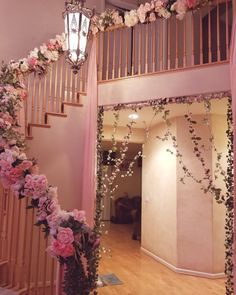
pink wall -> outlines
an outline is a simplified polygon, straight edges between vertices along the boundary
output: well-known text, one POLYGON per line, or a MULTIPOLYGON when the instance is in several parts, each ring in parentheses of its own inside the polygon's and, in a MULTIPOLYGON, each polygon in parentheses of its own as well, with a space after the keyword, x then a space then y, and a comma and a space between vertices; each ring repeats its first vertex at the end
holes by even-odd
POLYGON ((149 75, 136 78, 128 78, 120 80, 102 83, 99 83, 98 89, 99 101, 99 105, 105 105, 123 103, 143 101, 159 98, 192 95, 196 94, 209 93, 230 90, 229 68, 228 64, 220 64, 203 67, 199 67, 183 70, 164 72, 157 75, 149 75))
POLYGON ((76 208, 81 209, 82 179, 83 156, 82 158, 84 147, 84 137, 85 133, 83 121, 85 120, 84 108, 72 107, 67 106, 66 108, 67 118, 51 117, 49 119, 50 129, 33 127, 33 135, 34 139, 27 142, 29 149, 29 156, 33 156, 38 160, 40 168, 40 173, 46 174, 50 184, 58 187, 59 197, 59 201, 63 208, 68 210, 76 208))
MULTIPOLYGON (((23 0, 17 1, 1 0, 0 5, 0 34, 1 38, 0 49, 0 60, 8 61, 12 59, 17 59, 26 57, 29 51, 49 40, 50 38, 54 38, 56 34, 61 34, 64 30, 64 23, 62 17, 62 13, 64 10, 64 0, 23 0)), ((104 0, 86 0, 86 6, 93 8, 96 6, 96 10, 99 11, 103 5, 104 0)))
MULTIPOLYGON (((150 130, 148 142, 144 145, 144 154, 142 178, 142 195, 143 199, 142 216, 142 248, 150 255, 168 266, 175 271, 210 277, 221 276, 224 271, 224 242, 225 234, 224 230, 225 218, 225 206, 216 204, 213 196, 202 192, 199 185, 194 182, 188 177, 183 185, 179 180, 183 173, 176 157, 166 152, 168 148, 173 150, 173 146, 171 141, 162 142, 155 138, 157 135, 162 136, 167 128, 163 124, 159 124, 150 130)), ((193 146, 189 136, 186 120, 182 117, 178 117, 172 120, 172 132, 177 138, 179 149, 182 154, 187 167, 193 172, 195 176, 203 177, 201 166, 199 162, 193 154, 193 146)), ((196 126, 197 134, 202 137, 206 145, 206 152, 204 155, 208 167, 214 167, 213 161, 216 155, 209 146, 209 127, 202 123, 204 115, 197 115, 193 117, 201 124, 196 126)), ((213 115, 211 127, 216 137, 216 143, 219 149, 225 156, 227 141, 225 135, 225 117, 213 115), (223 128, 218 128, 219 123, 223 128)), ((225 184, 218 181, 218 185, 224 190, 225 184)))

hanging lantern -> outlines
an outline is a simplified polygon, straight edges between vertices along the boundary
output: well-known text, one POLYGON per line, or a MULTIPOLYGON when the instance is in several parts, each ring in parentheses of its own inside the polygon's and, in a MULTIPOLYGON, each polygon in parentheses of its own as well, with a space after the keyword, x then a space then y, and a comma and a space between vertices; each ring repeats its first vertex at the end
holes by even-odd
POLYGON ((63 15, 65 23, 66 44, 67 48, 66 55, 66 61, 72 65, 73 72, 76 74, 87 59, 87 52, 86 52, 88 40, 88 36, 90 28, 91 18, 93 14, 92 10, 83 7, 84 1, 74 0, 70 0, 65 2, 66 9, 63 15))

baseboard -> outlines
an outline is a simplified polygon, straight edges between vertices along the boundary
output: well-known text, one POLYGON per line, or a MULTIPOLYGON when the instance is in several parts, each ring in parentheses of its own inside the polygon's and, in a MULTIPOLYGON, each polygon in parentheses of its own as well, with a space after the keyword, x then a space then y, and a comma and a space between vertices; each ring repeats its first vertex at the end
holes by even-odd
POLYGON ((211 279, 225 278, 225 274, 223 273, 208 273, 191 270, 186 269, 178 268, 166 261, 159 257, 142 247, 141 246, 141 250, 149 256, 167 267, 173 271, 177 273, 194 276, 206 278, 211 279))

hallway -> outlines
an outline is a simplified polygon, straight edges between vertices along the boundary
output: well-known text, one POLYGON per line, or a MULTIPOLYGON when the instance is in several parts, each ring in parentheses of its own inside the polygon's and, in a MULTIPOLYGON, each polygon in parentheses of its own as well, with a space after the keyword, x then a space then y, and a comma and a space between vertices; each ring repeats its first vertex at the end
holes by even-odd
POLYGON ((107 286, 98 289, 98 294, 101 295, 181 295, 223 295, 225 291, 224 283, 224 279, 213 280, 177 274, 165 267, 148 256, 140 250, 140 243, 131 239, 132 233, 132 225, 106 224, 105 230, 108 229, 108 235, 104 235, 102 246, 111 250, 111 259, 108 254, 103 254, 100 266, 100 274, 106 274, 113 273, 125 284, 114 286, 107 286))

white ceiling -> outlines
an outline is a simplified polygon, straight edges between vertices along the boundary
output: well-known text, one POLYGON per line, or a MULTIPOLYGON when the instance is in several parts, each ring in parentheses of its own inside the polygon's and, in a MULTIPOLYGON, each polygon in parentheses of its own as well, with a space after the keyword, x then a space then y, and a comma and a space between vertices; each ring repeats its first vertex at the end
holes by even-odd
MULTIPOLYGON (((205 111, 203 103, 195 103, 191 105, 185 104, 169 104, 165 109, 170 110, 170 114, 169 118, 173 118, 176 117, 181 116, 189 112, 189 111, 196 115, 203 114, 205 113, 205 111)), ((147 127, 149 128, 163 121, 160 114, 154 117, 153 111, 151 107, 145 107, 137 111, 138 115, 139 115, 139 119, 134 122, 136 122, 134 127, 143 129, 147 127)), ((220 100, 212 100, 211 114, 226 115, 227 109, 227 99, 220 100)), ((131 121, 128 117, 128 115, 135 112, 130 109, 126 109, 119 112, 119 119, 118 126, 123 127, 127 125, 131 121)), ((114 122, 114 116, 113 111, 105 111, 104 116, 104 126, 113 126, 114 122)))

